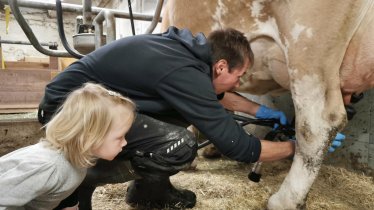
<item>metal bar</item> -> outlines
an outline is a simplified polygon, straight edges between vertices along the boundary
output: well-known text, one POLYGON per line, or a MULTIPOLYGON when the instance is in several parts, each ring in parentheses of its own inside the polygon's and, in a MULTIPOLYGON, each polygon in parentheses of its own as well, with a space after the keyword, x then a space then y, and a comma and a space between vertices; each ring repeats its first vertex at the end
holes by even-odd
POLYGON ((202 143, 198 144, 198 149, 200 149, 212 143, 208 140, 206 140, 202 143))
POLYGON ((105 44, 108 44, 114 41, 115 41, 116 36, 115 19, 112 13, 108 11, 104 10, 98 14, 94 19, 93 22, 94 27, 95 25, 95 49, 97 49, 102 46, 104 45, 103 40, 104 39, 103 32, 103 22, 105 19, 106 23, 106 29, 107 33, 106 40, 105 44))
MULTIPOLYGON (((18 0, 18 4, 21 8, 22 7, 34 8, 39 9, 56 10, 55 5, 55 4, 50 2, 34 1, 22 0, 18 0)), ((130 17, 129 13, 118 10, 95 7, 92 7, 92 14, 97 14, 101 11, 103 10, 107 10, 113 13, 115 18, 126 18, 126 19, 130 18, 130 17)), ((82 14, 83 12, 83 6, 81 5, 62 3, 63 11, 66 12, 72 12, 82 14)), ((135 20, 149 21, 153 21, 153 16, 136 13, 132 13, 135 20)), ((0 0, 1 3, 7 4, 9 2, 6 0, 0 0)), ((161 16, 157 22, 161 22, 161 16)))
POLYGON ((156 26, 157 26, 158 22, 161 22, 162 18, 160 16, 164 0, 158 0, 158 1, 155 12, 154 13, 153 18, 151 23, 148 27, 145 33, 148 34, 152 33, 156 26))
POLYGON ((91 17, 92 11, 92 4, 91 0, 82 0, 83 8, 84 8, 83 11, 83 24, 91 25, 92 23, 92 15, 91 17))
MULTIPOLYGON (((0 40, 0 43, 5 44, 12 44, 27 45, 32 45, 32 43, 26 41, 22 41, 8 40, 0 40)), ((43 42, 38 43, 43 46, 58 46, 57 42, 51 42, 47 43, 43 42)))
POLYGON ((59 35, 62 43, 64 47, 70 55, 71 55, 78 59, 82 58, 84 55, 81 54, 72 49, 68 43, 65 35, 63 21, 63 14, 61 2, 60 0, 56 0, 56 5, 58 28, 59 35))
POLYGON ((131 28, 132 30, 132 35, 135 35, 135 30, 134 21, 132 9, 131 0, 128 0, 128 5, 130 17, 131 28))
POLYGON ((106 15, 107 15, 108 11, 103 10, 97 15, 96 16, 93 20, 93 24, 95 28, 95 49, 97 49, 105 44, 102 42, 106 40, 104 40, 103 31, 103 24, 102 24, 105 19, 106 15))
POLYGON ((43 54, 51 56, 60 57, 71 57, 71 56, 68 52, 64 51, 53 50, 49 50, 42 47, 37 39, 34 34, 32 30, 22 15, 19 9, 19 7, 17 3, 17 0, 8 0, 9 6, 10 6, 14 16, 22 29, 27 37, 34 47, 37 50, 43 54))

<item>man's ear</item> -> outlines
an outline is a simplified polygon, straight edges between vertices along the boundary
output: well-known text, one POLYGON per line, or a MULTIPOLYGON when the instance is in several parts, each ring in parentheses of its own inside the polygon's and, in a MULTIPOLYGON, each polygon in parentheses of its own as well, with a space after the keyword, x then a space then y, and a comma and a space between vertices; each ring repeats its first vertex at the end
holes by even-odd
POLYGON ((228 70, 228 63, 225 59, 221 59, 217 61, 215 65, 215 69, 214 67, 215 72, 218 76, 220 74, 225 70, 229 71, 228 70))

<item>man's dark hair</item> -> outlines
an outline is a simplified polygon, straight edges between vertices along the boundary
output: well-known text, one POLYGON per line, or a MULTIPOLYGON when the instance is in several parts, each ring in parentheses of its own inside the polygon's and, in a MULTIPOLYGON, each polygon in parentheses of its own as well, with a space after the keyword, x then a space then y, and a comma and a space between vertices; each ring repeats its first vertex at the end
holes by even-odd
POLYGON ((215 63, 221 59, 225 59, 228 63, 230 69, 237 67, 242 67, 247 57, 252 65, 254 57, 248 40, 243 33, 239 31, 231 28, 224 29, 216 30, 209 34, 208 38, 208 42, 209 42, 212 48, 212 63, 215 63))

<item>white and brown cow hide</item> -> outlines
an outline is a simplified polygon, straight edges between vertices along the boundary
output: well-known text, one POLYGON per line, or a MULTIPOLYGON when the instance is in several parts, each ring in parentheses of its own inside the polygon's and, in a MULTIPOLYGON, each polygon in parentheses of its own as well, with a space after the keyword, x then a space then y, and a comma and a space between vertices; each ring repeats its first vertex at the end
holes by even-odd
POLYGON ((306 1, 294 0, 221 0, 214 1, 206 0, 169 0, 164 10, 163 17, 163 29, 170 25, 191 29, 194 33, 201 32, 207 34, 211 31, 219 28, 232 27, 244 32, 250 41, 255 54, 255 65, 246 80, 241 90, 256 94, 262 94, 280 88, 290 89, 295 108, 297 145, 296 152, 291 169, 278 191, 269 198, 268 209, 297 209, 304 208, 307 195, 318 173, 329 144, 338 131, 346 125, 346 114, 343 101, 349 102, 351 94, 362 92, 374 86, 374 0, 354 0, 350 1, 332 0, 310 0, 306 1))

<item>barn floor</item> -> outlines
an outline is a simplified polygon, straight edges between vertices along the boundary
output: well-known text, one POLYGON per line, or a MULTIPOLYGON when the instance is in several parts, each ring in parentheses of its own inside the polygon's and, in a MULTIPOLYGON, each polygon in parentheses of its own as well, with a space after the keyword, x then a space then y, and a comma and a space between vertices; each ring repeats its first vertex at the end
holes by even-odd
MULTIPOLYGON (((277 190, 287 173, 290 166, 291 161, 284 161, 280 162, 263 164, 263 170, 262 180, 258 183, 254 183, 248 180, 247 175, 251 168, 250 165, 236 162, 225 159, 209 160, 199 157, 196 171, 189 171, 181 172, 172 177, 172 181, 175 185, 192 190, 197 194, 197 203, 194 209, 199 210, 215 209, 254 210, 265 209, 267 200, 271 194, 277 190)), ((321 170, 317 179, 311 189, 307 203, 307 209, 312 210, 328 209, 341 210, 370 210, 374 209, 374 178, 362 174, 354 173, 342 168, 324 165, 321 170)), ((108 185, 97 188, 93 196, 93 200, 94 210, 120 210, 133 209, 126 204, 124 198, 127 186, 126 182, 125 184, 108 185)))
MULTIPOLYGON (((181 172, 172 177, 172 182, 177 186, 193 190, 197 195, 198 200, 195 208, 196 210, 227 209, 240 210, 244 209, 254 210, 265 209, 267 200, 279 187, 290 167, 290 161, 285 161, 274 163, 268 163, 263 165, 263 176, 260 183, 254 183, 246 179, 252 165, 231 161, 227 159, 209 160, 199 157, 196 171, 189 171, 181 172)), ((374 177, 373 173, 365 173, 371 176, 366 175, 362 172, 350 172, 345 168, 336 166, 336 161, 333 161, 334 166, 326 165, 323 166, 317 179, 311 189, 307 203, 307 210, 318 210, 322 209, 331 210, 374 210, 374 177)), ((94 194, 93 199, 94 210, 125 210, 132 209, 125 202, 125 195, 127 184, 108 185, 97 188, 94 194)), ((39 128, 28 129, 15 127, 12 125, 8 125, 2 128, 7 135, 1 137, 0 141, 2 145, 0 152, 4 153, 9 152, 10 147, 13 150, 26 144, 35 142, 40 137, 32 132, 39 131, 40 126, 34 118, 35 113, 31 116, 35 121, 32 125, 39 128), (15 133, 18 137, 11 136, 15 133), (21 133, 26 135, 21 137, 21 133)), ((327 160, 338 154, 333 153, 327 160)))

